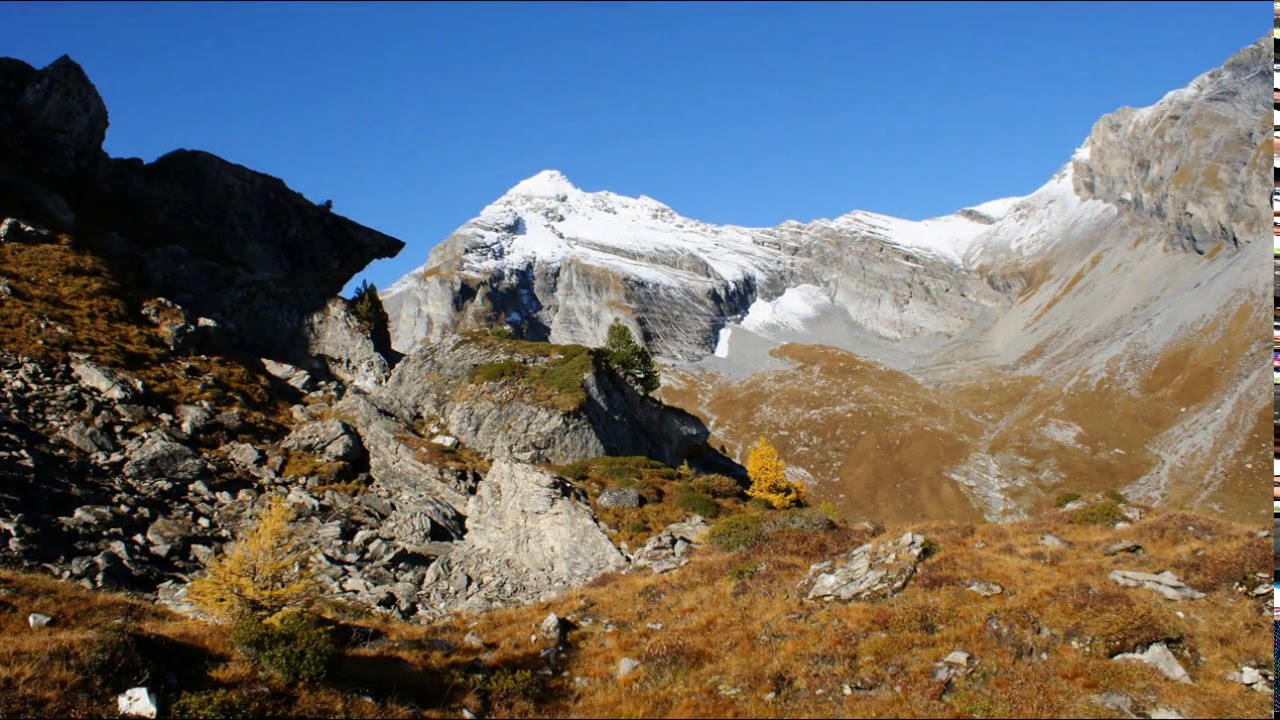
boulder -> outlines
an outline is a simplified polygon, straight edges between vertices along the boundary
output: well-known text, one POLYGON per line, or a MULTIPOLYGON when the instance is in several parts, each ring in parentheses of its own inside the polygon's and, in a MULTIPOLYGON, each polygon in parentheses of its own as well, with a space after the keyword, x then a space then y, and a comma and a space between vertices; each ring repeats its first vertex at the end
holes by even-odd
POLYGON ((53 617, 39 613, 31 613, 28 617, 28 623, 30 627, 36 629, 45 627, 49 625, 53 622, 53 617))
POLYGON ((158 711, 157 699, 154 693, 146 687, 134 687, 119 695, 117 699, 118 713, 123 716, 129 717, 156 718, 158 711))
POLYGON ((983 597, 989 597, 1003 593, 1003 588, 998 584, 981 581, 976 581, 968 584, 967 589, 978 594, 983 597))
POLYGON ((1039 540, 1037 544, 1047 547, 1058 549, 1069 549, 1073 547, 1072 543, 1052 533, 1044 533, 1039 540))
POLYGON ((342 462, 352 462, 359 459, 364 453, 359 437, 353 428, 340 420, 326 420, 306 423, 295 428, 281 444, 283 450, 307 452, 331 461, 342 462))
POLYGON ((143 390, 142 382, 124 374, 89 361, 85 355, 73 355, 70 364, 73 373, 82 386, 92 389, 112 400, 127 402, 138 396, 143 390))
POLYGON ((629 657, 625 657, 620 659, 616 673, 618 678, 622 679, 628 676, 637 669, 638 669, 641 663, 637 660, 629 657))
POLYGON ((880 600, 900 592, 913 576, 924 547, 924 536, 908 532, 901 537, 874 544, 866 544, 830 560, 814 564, 800 584, 800 590, 807 590, 807 599, 838 600, 843 602, 880 600))
POLYGON ((126 451, 127 462, 122 471, 126 477, 141 480, 156 478, 168 480, 193 481, 200 478, 207 470, 206 465, 192 449, 158 435, 151 436, 141 444, 126 451))
POLYGON ((290 364, 263 358, 261 361, 267 373, 285 382, 292 387, 304 393, 310 393, 315 387, 315 381, 308 372, 290 364))
POLYGON ((1170 572, 1166 571, 1159 574, 1153 574, 1134 571, 1116 570, 1111 572, 1109 576, 1111 580, 1123 586, 1130 587, 1144 587, 1152 590, 1171 600, 1198 599, 1205 597, 1204 593, 1194 590, 1186 585, 1170 572))
POLYGON ((0 222, 0 243, 25 243, 29 244, 54 242, 55 238, 52 233, 45 229, 15 218, 8 218, 0 222))
POLYGON ((564 624, 561 618, 554 613, 549 613, 544 619, 541 624, 539 633, 543 639, 557 647, 564 639, 564 624))
POLYGON ((458 438, 446 435, 436 435, 428 442, 450 449, 456 448, 459 444, 458 438))
POLYGON ((626 561, 598 525, 581 492, 561 479, 532 466, 499 460, 494 464, 468 505, 466 543, 473 548, 481 548, 526 567, 531 571, 559 579, 585 582, 607 571, 621 568, 626 561))
POLYGON ((1178 662, 1167 646, 1161 643, 1157 643, 1150 646, 1141 652, 1118 654, 1111 659, 1119 661, 1138 661, 1150 665, 1166 677, 1177 682, 1190 684, 1191 680, 1186 671, 1178 662))
POLYGON ((1104 555, 1111 556, 1123 553, 1135 554, 1139 555, 1143 553, 1143 549, 1140 543, 1130 541, 1125 541, 1112 544, 1103 549, 1104 555))
POLYGON ((114 444, 108 436, 100 430, 82 421, 77 421, 60 432, 58 436, 65 441, 83 452, 90 454, 98 452, 112 452, 115 448, 114 444))
POLYGON ((610 488, 600 492, 596 502, 597 506, 604 508, 638 508, 641 504, 641 496, 636 490, 624 488, 610 488))
POLYGON ((672 524, 648 540, 645 545, 632 556, 631 561, 632 569, 649 568, 655 575, 670 571, 687 564, 689 553, 694 545, 700 543, 710 527, 701 516, 694 516, 684 521, 672 524))
POLYGON ((429 567, 422 582, 425 597, 418 614, 431 618, 452 610, 479 611, 498 606, 550 599, 566 590, 581 585, 606 572, 622 569, 627 561, 599 527, 581 490, 534 466, 500 460, 495 462, 467 504, 465 535, 452 551, 429 567))
POLYGON ((948 654, 944 659, 933 664, 932 675, 932 680, 948 683, 955 678, 967 675, 971 670, 969 653, 957 650, 948 654))
POLYGON ((213 414, 204 408, 194 405, 180 405, 174 410, 181 432, 189 436, 195 435, 205 430, 213 419, 213 414))

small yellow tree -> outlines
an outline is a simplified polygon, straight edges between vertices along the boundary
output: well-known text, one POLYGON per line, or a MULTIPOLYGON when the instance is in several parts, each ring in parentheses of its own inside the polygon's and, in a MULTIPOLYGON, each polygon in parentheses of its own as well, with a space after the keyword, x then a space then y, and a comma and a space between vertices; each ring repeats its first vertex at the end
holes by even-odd
POLYGON ((216 617, 229 620, 247 614, 262 620, 271 620, 285 612, 310 609, 318 597, 317 577, 311 564, 312 550, 296 526, 292 525, 293 511, 282 499, 274 496, 260 512, 255 526, 242 534, 208 565, 205 575, 192 581, 188 589, 188 597, 192 602, 216 617))
POLYGON ((748 496, 765 500, 777 509, 784 509, 800 503, 802 490, 785 478, 785 465, 774 448, 764 437, 760 437, 756 444, 751 448, 747 461, 746 468, 752 483, 747 492, 748 496))

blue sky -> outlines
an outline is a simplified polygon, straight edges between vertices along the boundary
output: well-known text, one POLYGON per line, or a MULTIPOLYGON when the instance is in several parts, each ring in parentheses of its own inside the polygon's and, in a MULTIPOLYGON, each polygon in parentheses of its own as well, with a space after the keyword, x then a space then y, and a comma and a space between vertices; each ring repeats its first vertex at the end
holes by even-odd
POLYGON ((1 53, 41 67, 65 52, 84 65, 111 111, 107 152, 149 160, 178 147, 206 150, 275 176, 313 200, 333 199, 335 211, 406 241, 400 257, 372 264, 363 276, 383 287, 422 262, 431 247, 518 181, 548 167, 562 170, 579 188, 655 197, 684 215, 709 222, 761 226, 867 210, 916 219, 1035 189, 1063 164, 1099 116, 1124 105, 1147 106, 1271 31, 1271 6, 1257 1, 1203 3, 578 3, 0 3, 1 53))

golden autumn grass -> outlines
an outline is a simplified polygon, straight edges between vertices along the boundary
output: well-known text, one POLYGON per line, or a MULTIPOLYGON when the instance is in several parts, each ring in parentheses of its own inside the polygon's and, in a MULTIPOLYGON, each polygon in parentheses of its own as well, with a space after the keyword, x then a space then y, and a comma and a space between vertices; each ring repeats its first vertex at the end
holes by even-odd
POLYGON ((77 247, 69 236, 59 236, 57 243, 37 244, 0 243, 0 277, 7 279, 13 295, 3 299, 3 310, 0 314, 0 349, 46 362, 64 362, 71 353, 86 353, 95 361, 142 379, 151 398, 174 405, 208 400, 215 408, 240 411, 250 426, 265 431, 278 430, 288 418, 287 390, 252 360, 211 356, 171 357, 158 332, 139 314, 144 298, 132 290, 127 271, 77 247), (212 384, 200 382, 211 377, 212 384))
MULTIPOLYGON (((1042 375, 992 369, 982 380, 923 381, 844 351, 819 345, 782 345, 771 353, 790 362, 791 367, 756 374, 737 383, 714 375, 669 371, 661 399, 702 417, 713 430, 713 442, 744 450, 761 435, 770 438, 785 459, 815 475, 810 498, 831 501, 844 511, 901 522, 939 518, 978 519, 979 511, 950 475, 973 455, 1016 457, 1024 464, 1026 484, 1011 493, 1025 507, 1046 509, 1060 488, 1034 478, 1041 469, 1071 480, 1078 492, 1103 491, 1139 479, 1159 461, 1158 439, 1180 421, 1183 412, 1204 408, 1229 391, 1237 362, 1255 334, 1262 306, 1242 305, 1201 336, 1177 343, 1155 358, 1117 358, 1117 362, 1148 363, 1127 373, 1118 368, 1101 381, 1071 387, 1042 375), (1073 443, 1057 443, 1043 431, 1052 422, 1068 423, 1079 431, 1073 443)), ((1249 416, 1236 419, 1238 429, 1179 472, 1188 477, 1216 476, 1219 486, 1208 490, 1174 484, 1169 497, 1171 505, 1214 506, 1225 515, 1260 516, 1256 467, 1265 464, 1266 437, 1271 434, 1268 406, 1260 402, 1249 416), (1220 445, 1235 440, 1256 452, 1241 452, 1220 445), (1211 473, 1210 465, 1221 460, 1224 466, 1211 473)))
MULTIPOLYGON (((1119 717, 1089 698, 1105 690, 1127 694, 1139 712, 1168 706, 1188 717, 1263 717, 1266 697, 1223 678, 1246 662, 1261 665, 1269 657, 1265 601, 1237 592, 1235 583, 1269 573, 1265 532, 1185 513, 1149 510, 1143 520, 1123 530, 1073 524, 1058 510, 1013 524, 928 523, 890 527, 887 538, 912 528, 939 545, 901 595, 875 605, 806 603, 796 585, 811 564, 863 542, 865 530, 783 531, 742 554, 701 548, 686 567, 665 575, 610 574, 553 601, 417 626, 352 615, 348 625, 371 627, 398 641, 444 640, 455 647, 447 653, 412 642, 344 650, 324 683, 279 686, 237 657, 223 629, 140 605, 143 631, 154 638, 188 691, 222 688, 256 711, 288 716, 457 717, 463 708, 497 717, 1119 717), (1106 579, 1112 569, 1170 570, 1209 595, 1203 600, 1172 602, 1144 589, 1123 588, 1106 579), (1167 642, 1195 683, 1175 684, 1142 664, 1113 661, 1108 656, 1151 642, 1167 642), (570 620, 567 653, 554 673, 539 676, 541 640, 531 640, 548 611, 570 620), (971 653, 978 667, 947 690, 931 679, 932 664, 957 649, 971 653), (1106 557, 1101 548, 1120 539, 1141 542, 1145 555, 1106 557), (977 580, 1003 585, 1004 593, 983 599, 965 587, 977 580), (1053 532, 1075 544, 1065 551, 1036 544, 1043 532, 1053 532), (620 681, 615 670, 624 656, 641 661, 638 670, 620 681), (467 665, 478 661, 488 669, 488 682, 468 681, 467 665), (471 631, 487 644, 473 649, 462 641, 471 631)), ((0 715, 99 716, 112 713, 111 701, 77 670, 76 653, 133 601, 33 575, 1 572, 0 715), (55 615, 55 625, 38 631, 25 626, 29 611, 55 615)))

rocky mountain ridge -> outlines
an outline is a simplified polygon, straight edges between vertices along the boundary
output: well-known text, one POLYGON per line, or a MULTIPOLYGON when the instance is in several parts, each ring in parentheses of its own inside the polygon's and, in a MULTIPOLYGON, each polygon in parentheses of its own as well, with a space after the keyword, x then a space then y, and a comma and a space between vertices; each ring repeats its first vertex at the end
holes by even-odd
POLYGON ((1137 213, 1177 235, 1179 248, 1205 255, 1221 242, 1240 252, 1257 233, 1264 206, 1254 159, 1263 139, 1260 90, 1266 79, 1264 39, 1143 111, 1126 108, 1099 121, 1070 161, 1040 189, 1026 196, 998 200, 918 223, 856 210, 835 220, 789 221, 773 228, 716 226, 684 218, 656 200, 578 190, 559 172, 549 170, 522 181, 430 251, 427 262, 386 290, 394 344, 401 351, 454 329, 509 324, 529 339, 598 344, 612 318, 626 321, 657 355, 686 362, 728 353, 728 336, 752 325, 752 317, 790 293, 810 285, 820 291, 806 314, 820 321, 794 332, 765 333, 773 341, 811 341, 884 357, 901 370, 930 365, 929 355, 978 333, 1010 311, 1037 272, 1031 265, 1058 264, 1060 250, 1116 214, 1137 213))
MULTIPOLYGON (((1264 38, 1145 110, 1126 108, 1100 119, 1069 161, 1038 190, 917 224, 857 211, 833 220, 757 229, 707 226, 669 214, 657 202, 577 191, 561 175, 547 172, 521 184, 433 250, 426 266, 398 282, 387 299, 398 344, 458 327, 521 319, 525 334, 590 342, 617 316, 674 363, 665 398, 706 420, 716 442, 743 449, 762 433, 780 439, 798 477, 811 479, 831 499, 884 495, 883 473, 942 476, 987 518, 1021 514, 1052 497, 1054 485, 1080 475, 1103 478, 1146 500, 1207 503, 1223 512, 1263 458, 1264 410, 1246 389, 1261 381, 1262 310, 1266 285, 1261 240, 1265 226, 1267 45, 1264 38), (961 415, 938 431, 958 442, 951 451, 923 453, 903 435, 937 425, 937 417, 895 415, 893 438, 854 420, 879 411, 857 397, 895 396, 900 390, 874 385, 897 374, 916 388, 900 407, 934 407, 929 392, 961 399, 961 415), (913 454, 864 478, 870 448, 913 454), (853 358, 784 349, 786 343, 834 347, 853 358), (672 260, 701 252, 716 252, 719 268, 672 260), (866 361, 893 372, 852 374, 833 385, 836 376, 866 361), (1129 424, 1112 424, 1105 408, 1124 408, 1129 424), (1017 396, 990 392, 992 385, 1023 389, 1017 396), (483 219, 501 211, 505 224, 485 225, 483 219), (833 365, 811 379, 817 358, 833 365), (734 410, 744 395, 762 403, 734 410)), ((874 505, 889 515, 927 505, 937 483, 916 479, 874 505)))

